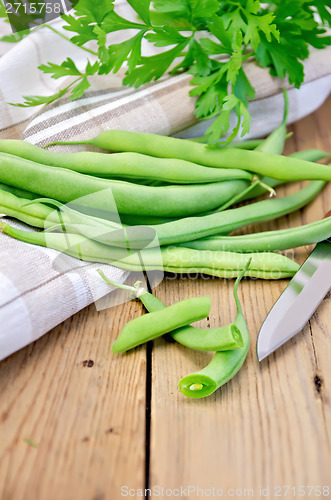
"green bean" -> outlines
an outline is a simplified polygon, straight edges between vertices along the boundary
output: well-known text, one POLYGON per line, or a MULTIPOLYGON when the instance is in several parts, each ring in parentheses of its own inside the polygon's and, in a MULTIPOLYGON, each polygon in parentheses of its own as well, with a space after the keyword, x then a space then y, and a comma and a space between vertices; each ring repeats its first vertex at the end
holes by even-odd
MULTIPOLYGON (((176 329, 168 334, 179 343, 190 348, 203 351, 219 351, 235 349, 243 347, 243 342, 241 334, 239 330, 234 324, 230 324, 223 327, 215 328, 199 328, 189 325, 176 329)), ((136 282, 134 286, 120 284, 108 279, 100 269, 98 271, 103 280, 112 286, 131 291, 133 297, 137 297, 144 305, 148 312, 154 312, 166 308, 165 304, 152 294, 142 287, 140 287, 141 282, 136 282)))
POLYGON ((152 340, 176 329, 207 317, 209 313, 211 304, 210 297, 196 297, 185 299, 161 310, 149 313, 136 318, 127 323, 122 330, 112 347, 112 352, 117 353, 124 352, 150 340, 152 340))
POLYGON ((0 152, 6 153, 45 165, 67 169, 97 177, 108 178, 123 178, 129 180, 144 179, 165 181, 169 183, 182 184, 198 184, 216 182, 226 180, 241 179, 252 180, 252 174, 240 169, 213 169, 182 160, 157 158, 131 152, 108 155, 94 152, 59 153, 43 149, 23 141, 15 140, 0 140, 0 152))
MULTIPOLYGON (((204 216, 186 218, 163 224, 147 226, 132 226, 130 229, 130 248, 142 248, 144 241, 148 240, 148 244, 165 246, 175 244, 196 240, 207 236, 228 234, 237 229, 244 227, 249 224, 270 220, 277 218, 297 210, 311 201, 320 191, 325 184, 321 181, 315 181, 294 194, 277 199, 269 199, 258 202, 242 207, 227 210, 222 212, 204 216), (148 237, 146 240, 145 231, 149 235, 150 229, 154 230, 157 237, 154 242, 150 242, 148 237)), ((115 246, 126 247, 127 242, 120 233, 105 232, 101 234, 103 243, 115 246)), ((79 229, 85 232, 94 230, 83 225, 79 229)), ((92 235, 89 232, 87 236, 92 235)))
POLYGON ((103 132, 93 139, 84 141, 60 141, 52 144, 88 144, 112 151, 130 151, 165 158, 175 158, 198 163, 207 166, 221 168, 240 168, 244 166, 246 170, 260 175, 272 177, 276 179, 289 181, 302 180, 331 180, 331 166, 316 164, 299 159, 270 154, 259 151, 252 151, 226 147, 218 148, 211 148, 201 144, 185 140, 152 134, 132 132, 114 129, 103 132))
POLYGON ((65 224, 74 223, 85 223, 92 222, 93 226, 97 225, 103 228, 103 231, 109 231, 122 229, 122 226, 114 222, 101 219, 94 218, 71 209, 67 206, 64 207, 59 203, 53 200, 46 199, 47 202, 57 207, 61 206, 61 212, 41 202, 43 200, 33 200, 20 198, 11 193, 0 188, 0 212, 9 217, 13 217, 25 223, 38 228, 50 228, 58 225, 63 228, 65 224))
POLYGON ((182 246, 199 250, 228 251, 243 252, 280 251, 298 247, 315 243, 331 237, 331 217, 298 227, 287 229, 235 236, 214 236, 190 242, 183 243, 182 246))
POLYGON ((41 203, 36 203, 27 207, 26 204, 30 201, 29 199, 19 198, 10 192, 3 190, 1 186, 0 191, 0 212, 9 217, 13 217, 25 223, 35 227, 42 228, 47 227, 47 221, 49 221, 49 225, 60 223, 59 217, 52 218, 52 215, 57 213, 53 209, 41 203))
POLYGON ((180 218, 168 218, 164 217, 146 216, 139 216, 127 214, 121 214, 120 217, 121 221, 123 224, 132 226, 139 225, 139 226, 144 225, 156 225, 163 224, 167 222, 172 222, 179 219, 180 218))
POLYGON ((258 151, 273 154, 281 155, 283 151, 286 138, 286 123, 287 121, 289 104, 288 99, 288 95, 286 89, 283 89, 284 103, 284 112, 283 119, 280 125, 259 145, 255 149, 255 151, 258 151))
POLYGON ((202 251, 180 247, 155 249, 151 248, 145 249, 138 253, 134 253, 129 249, 125 249, 104 245, 80 235, 68 233, 67 234, 24 231, 14 228, 8 224, 0 221, 0 232, 24 242, 51 248, 85 261, 111 264, 123 269, 134 271, 151 270, 161 270, 165 272, 184 273, 188 274, 195 273, 201 273, 226 278, 233 278, 237 276, 247 259, 252 257, 252 264, 247 272, 247 276, 263 279, 279 279, 291 277, 298 271, 299 265, 281 254, 269 253, 239 254, 238 253, 202 251))
MULTIPOLYGON (((231 146, 235 148, 246 149, 251 150, 255 149, 264 142, 264 139, 253 139, 249 140, 237 141, 231 143, 231 146)), ((203 143, 207 144, 207 140, 206 136, 202 136, 198 137, 192 138, 187 139, 193 142, 203 143)))
MULTIPOLYGON (((261 147, 267 140, 268 142, 268 137, 265 139, 254 139, 243 141, 233 142, 231 143, 231 147, 243 149, 256 150, 256 149, 261 147)), ((290 137, 294 134, 292 132, 285 134, 285 140, 290 137)), ((288 117, 286 117, 285 122, 287 118, 288 117)), ((276 154, 278 153, 273 153, 276 154)))
POLYGON ((32 200, 36 199, 40 196, 38 194, 11 186, 1 183, 0 184, 0 190, 9 192, 18 197, 23 198, 27 200, 29 199, 32 200))
POLYGON ((152 215, 164 217, 186 216, 209 210, 216 207, 247 187, 249 181, 241 180, 234 180, 198 185, 154 187, 133 184, 125 181, 114 181, 96 178, 65 169, 54 167, 50 167, 4 153, 0 153, 0 182, 56 199, 65 203, 77 200, 80 205, 113 212, 117 209, 119 213, 142 215, 152 215), (86 196, 98 192, 98 196, 86 196))
MULTIPOLYGON (((287 91, 283 88, 284 100, 284 113, 282 122, 265 140, 260 142, 254 149, 262 152, 281 155, 283 151, 287 135, 286 132, 286 123, 288 115, 288 107, 289 105, 287 91)), ((275 181, 267 177, 252 184, 241 193, 236 195, 216 211, 221 211, 246 199, 250 199, 260 192, 263 194, 265 190, 269 191, 271 196, 276 195, 272 185, 275 184, 277 185, 279 181, 275 181)))
MULTIPOLYGON (((309 149, 307 150, 299 151, 291 154, 289 157, 294 158, 298 158, 302 160, 312 162, 316 162, 325 158, 331 158, 331 154, 329 154, 322 150, 318 149, 309 149)), ((240 202, 252 199, 264 194, 265 194, 265 190, 261 185, 257 185, 246 195, 245 195, 239 199, 240 202)), ((268 185, 272 188, 274 188, 284 183, 283 181, 277 180, 270 177, 261 177, 261 182, 268 185)))
POLYGON ((246 273, 250 263, 249 259, 246 265, 237 278, 234 288, 234 294, 237 310, 236 318, 234 322, 242 334, 244 344, 243 348, 229 351, 215 353, 211 361, 206 367, 199 371, 190 375, 183 377, 179 382, 179 389, 185 396, 193 398, 200 398, 208 396, 214 392, 228 381, 239 371, 245 360, 248 352, 250 341, 247 324, 243 314, 237 291, 240 280, 246 273))
POLYGON ((331 154, 324 151, 320 149, 306 149, 308 150, 297 151, 288 156, 290 157, 299 159, 310 162, 316 162, 323 159, 327 158, 331 158, 331 154))
POLYGON ((262 145, 265 139, 249 139, 251 140, 239 141, 231 143, 231 146, 234 148, 245 149, 249 150, 253 150, 257 148, 258 146, 262 145))

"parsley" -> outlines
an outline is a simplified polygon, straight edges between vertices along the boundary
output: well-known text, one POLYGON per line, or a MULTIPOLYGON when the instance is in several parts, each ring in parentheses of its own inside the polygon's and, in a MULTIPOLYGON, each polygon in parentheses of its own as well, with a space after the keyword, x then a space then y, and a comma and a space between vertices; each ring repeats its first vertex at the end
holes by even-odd
POLYGON ((230 130, 230 114, 236 115, 236 124, 230 134, 228 143, 238 134, 245 135, 250 129, 250 116, 247 109, 249 100, 254 99, 255 91, 245 73, 245 60, 250 59, 267 68, 274 77, 287 78, 298 89, 304 79, 303 61, 309 56, 310 47, 321 49, 331 44, 331 37, 325 33, 331 22, 330 4, 321 0, 275 0, 267 3, 256 0, 166 0, 126 0, 137 16, 134 20, 124 18, 116 13, 115 0, 79 0, 75 7, 73 15, 61 15, 65 23, 64 29, 71 35, 70 41, 93 55, 93 64, 88 60, 84 71, 79 71, 74 62, 69 58, 60 64, 49 63, 39 66, 40 70, 54 78, 73 77, 73 81, 64 89, 52 96, 27 96, 22 106, 34 106, 51 102, 69 92, 72 100, 81 97, 90 85, 89 80, 90 75, 115 73, 124 67, 126 71, 123 81, 125 85, 138 87, 161 77, 167 72, 174 73, 186 71, 192 74, 192 88, 190 95, 196 99, 196 116, 201 119, 216 118, 206 133, 209 144, 215 143, 230 130), (145 57, 142 53, 142 44, 147 42, 161 48, 160 54, 145 57), (130 30, 129 35, 122 43, 111 43, 111 33, 130 30), (97 47, 96 53, 84 45, 93 41, 97 47))

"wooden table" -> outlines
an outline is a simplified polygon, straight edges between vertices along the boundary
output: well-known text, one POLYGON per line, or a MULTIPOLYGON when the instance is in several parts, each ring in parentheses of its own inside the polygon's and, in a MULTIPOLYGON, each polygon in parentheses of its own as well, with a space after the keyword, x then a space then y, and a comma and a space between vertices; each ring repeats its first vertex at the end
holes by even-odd
MULTIPOLYGON (((181 377, 204 366, 211 354, 195 352, 162 339, 124 355, 111 355, 110 347, 123 325, 144 311, 137 300, 98 313, 93 304, 56 328, 41 339, 0 363, 0 500, 116 500, 123 497, 142 498, 144 488, 160 488, 153 491, 161 497, 201 498, 225 496, 259 498, 264 496, 294 498, 299 496, 298 486, 330 486, 330 433, 331 397, 330 386, 331 294, 327 295, 303 331, 259 365, 255 352, 257 332, 267 313, 286 285, 287 281, 272 282, 246 279, 241 283, 240 293, 251 336, 251 346, 245 365, 236 377, 210 397, 202 400, 188 400, 178 392, 177 383, 181 377), (36 443, 36 447, 25 442, 26 437, 36 443)), ((210 295, 212 299, 212 315, 200 325, 214 326, 230 322, 236 312, 232 296, 233 281, 202 277, 192 280, 169 276, 155 289, 155 294, 168 304, 190 296, 210 295)), ((300 149, 320 147, 331 152, 331 98, 319 111, 289 128, 295 133, 287 145, 287 153, 300 149)), ((331 183, 320 196, 300 212, 253 228, 259 230, 290 227, 320 219, 331 207, 331 183)), ((307 254, 307 247, 287 254, 302 262, 307 254)), ((299 186, 278 189, 280 194, 289 193, 299 186)), ((313 498, 318 490, 302 490, 313 498)))

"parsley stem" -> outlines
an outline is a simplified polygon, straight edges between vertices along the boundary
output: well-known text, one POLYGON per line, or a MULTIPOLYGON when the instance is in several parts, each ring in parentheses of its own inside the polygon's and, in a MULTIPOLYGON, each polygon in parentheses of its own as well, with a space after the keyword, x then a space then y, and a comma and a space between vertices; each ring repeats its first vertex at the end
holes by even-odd
POLYGON ((49 29, 61 37, 66 40, 83 50, 93 55, 98 56, 98 54, 94 51, 91 50, 87 48, 76 44, 68 37, 63 34, 59 31, 54 28, 48 24, 43 25, 43 27, 45 27, 49 29))

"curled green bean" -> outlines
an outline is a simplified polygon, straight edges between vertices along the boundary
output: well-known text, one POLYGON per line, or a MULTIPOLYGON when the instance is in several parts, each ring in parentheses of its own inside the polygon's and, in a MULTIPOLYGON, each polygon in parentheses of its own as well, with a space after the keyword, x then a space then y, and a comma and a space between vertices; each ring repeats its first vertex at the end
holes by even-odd
POLYGON ((211 361, 206 367, 199 371, 190 375, 183 377, 179 382, 179 390, 186 396, 192 398, 202 398, 210 395, 232 378, 238 372, 245 360, 249 349, 250 341, 247 324, 243 314, 237 291, 240 280, 246 274, 250 261, 248 260, 246 265, 239 275, 234 286, 234 294, 237 310, 236 317, 234 323, 241 332, 243 340, 243 348, 234 350, 215 353, 211 361))

